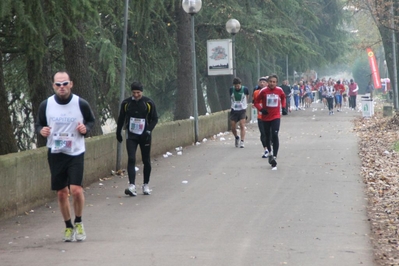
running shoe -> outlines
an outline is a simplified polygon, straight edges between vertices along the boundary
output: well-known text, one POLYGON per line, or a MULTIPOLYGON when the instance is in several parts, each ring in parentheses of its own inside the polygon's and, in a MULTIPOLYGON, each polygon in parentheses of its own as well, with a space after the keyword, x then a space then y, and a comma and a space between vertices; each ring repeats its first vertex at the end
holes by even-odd
POLYGON ((270 152, 268 158, 268 163, 271 164, 273 157, 273 156, 270 152))
POLYGON ((75 223, 75 232, 76 240, 78 241, 82 241, 86 239, 86 235, 83 224, 82 222, 78 223, 75 223))
POLYGON ((240 148, 244 148, 245 147, 244 142, 242 139, 240 142, 240 148))
POLYGON ((274 156, 272 156, 272 158, 270 162, 271 165, 274 169, 277 165, 276 157, 274 156))
POLYGON ((71 242, 75 240, 75 233, 74 228, 66 228, 64 232, 64 234, 63 241, 66 242, 71 242))
POLYGON ((277 170, 277 166, 273 167, 272 166, 272 170, 275 170, 273 171, 277 170))
POLYGON ((137 194, 135 185, 131 185, 133 186, 129 186, 129 188, 125 189, 125 194, 131 196, 136 196, 137 194))
POLYGON ((263 153, 262 158, 268 158, 269 153, 268 150, 265 150, 264 155, 263 153))
POLYGON ((236 136, 235 139, 235 147, 239 147, 240 140, 239 136, 236 136))
POLYGON ((143 184, 142 187, 142 191, 144 195, 150 195, 150 190, 148 184, 143 184))

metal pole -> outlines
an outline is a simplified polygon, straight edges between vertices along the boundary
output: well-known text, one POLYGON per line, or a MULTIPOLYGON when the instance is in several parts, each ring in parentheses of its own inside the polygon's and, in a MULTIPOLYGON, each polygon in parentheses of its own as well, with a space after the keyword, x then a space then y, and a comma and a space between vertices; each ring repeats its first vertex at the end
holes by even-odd
POLYGON ((289 77, 288 66, 288 55, 286 55, 286 77, 287 81, 289 81, 289 77))
POLYGON ((295 82, 295 70, 293 70, 292 74, 293 72, 293 84, 292 82, 293 86, 295 82))
MULTIPOLYGON (((125 86, 126 70, 126 60, 127 46, 127 42, 128 14, 129 0, 125 0, 124 21, 123 39, 122 48, 122 56, 121 77, 121 83, 120 90, 119 107, 124 99, 125 86)), ((115 170, 117 170, 121 169, 121 165, 122 151, 121 143, 117 142, 117 151, 116 166, 115 170)))
POLYGON ((197 85, 196 66, 196 62, 195 41, 194 20, 194 14, 191 14, 191 28, 192 36, 191 45, 192 57, 193 85, 193 96, 194 116, 194 126, 195 142, 199 141, 198 140, 198 112, 197 91, 197 85))
POLYGON ((257 49, 257 77, 259 80, 260 76, 260 55, 258 47, 257 49))
POLYGON ((393 56, 393 60, 394 74, 393 72, 394 84, 393 94, 394 100, 394 108, 397 112, 398 110, 398 82, 397 67, 396 48, 396 39, 394 27, 395 27, 394 20, 394 2, 392 2, 391 10, 392 16, 392 42, 393 56))
POLYGON ((233 46, 232 45, 233 53, 233 73, 235 79, 236 76, 236 62, 235 47, 235 34, 232 34, 232 38, 233 46))

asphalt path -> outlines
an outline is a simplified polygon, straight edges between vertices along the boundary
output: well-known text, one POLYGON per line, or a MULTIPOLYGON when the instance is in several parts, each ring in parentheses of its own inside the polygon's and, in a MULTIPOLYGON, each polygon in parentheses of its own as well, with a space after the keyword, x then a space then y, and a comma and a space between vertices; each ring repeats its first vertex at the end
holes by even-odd
MULTIPOLYGON (((111 176, 107 172, 95 183, 85 188, 86 202, 83 219, 88 238, 83 242, 63 243, 62 238, 64 225, 56 200, 23 215, 0 222, 0 266, 37 265, 164 265, 219 265, 224 266, 259 265, 330 266, 374 265, 373 252, 369 234, 370 228, 367 218, 365 188, 360 176, 360 166, 356 134, 352 131, 354 118, 362 113, 349 110, 329 116, 327 110, 321 110, 320 105, 314 104, 316 110, 294 111, 282 118, 280 133, 280 149, 277 160, 279 169, 273 172, 266 159, 261 159, 262 151, 257 124, 247 123, 246 148, 235 148, 232 133, 223 134, 189 147, 184 147, 180 156, 174 149, 171 156, 153 158, 153 169, 150 185, 153 194, 146 196, 140 192, 137 197, 128 197, 123 194, 128 182, 127 177, 111 176)), ((142 184, 142 174, 137 175, 137 185, 142 184)))

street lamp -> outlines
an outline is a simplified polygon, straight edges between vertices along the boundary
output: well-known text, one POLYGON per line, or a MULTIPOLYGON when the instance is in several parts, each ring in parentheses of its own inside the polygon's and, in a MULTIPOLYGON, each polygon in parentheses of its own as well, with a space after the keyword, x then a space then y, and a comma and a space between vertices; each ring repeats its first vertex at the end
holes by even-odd
MULTIPOLYGON (((126 64, 127 50, 127 42, 128 16, 129 4, 129 0, 125 0, 124 15, 124 24, 123 33, 122 52, 122 56, 121 77, 120 93, 119 102, 119 107, 124 99, 125 91, 126 64)), ((120 142, 117 142, 117 151, 116 166, 115 170, 117 170, 121 169, 122 147, 120 142)))
POLYGON ((191 15, 191 32, 192 36, 191 43, 192 63, 193 87, 193 94, 194 116, 194 124, 195 142, 199 141, 198 140, 198 112, 197 89, 196 65, 196 63, 195 42, 194 19, 194 15, 199 12, 202 6, 202 1, 200 0, 182 0, 182 6, 185 12, 191 15))
POLYGON ((226 31, 232 35, 233 49, 233 74, 235 78, 236 76, 236 68, 235 49, 235 34, 237 34, 240 30, 240 24, 238 20, 234 19, 229 19, 226 24, 226 31))

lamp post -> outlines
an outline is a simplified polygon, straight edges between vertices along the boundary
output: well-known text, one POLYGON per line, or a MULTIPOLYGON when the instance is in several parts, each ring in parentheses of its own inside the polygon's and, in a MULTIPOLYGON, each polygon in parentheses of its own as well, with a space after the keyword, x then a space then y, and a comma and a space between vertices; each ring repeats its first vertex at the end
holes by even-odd
POLYGON ((235 49, 235 34, 237 34, 240 30, 240 24, 238 20, 234 19, 229 19, 226 24, 226 31, 232 35, 233 49, 233 74, 235 78, 236 76, 236 68, 235 49))
MULTIPOLYGON (((120 106, 123 100, 124 100, 125 88, 126 67, 127 47, 127 40, 128 18, 129 0, 125 0, 124 19, 123 37, 122 50, 122 56, 121 75, 120 96, 119 100, 119 104, 120 106)), ((115 170, 117 170, 121 169, 122 148, 121 143, 117 142, 117 151, 116 166, 115 170)))
POLYGON ((198 140, 198 112, 197 89, 196 65, 196 63, 195 42, 194 19, 194 15, 199 12, 202 6, 202 1, 200 0, 183 0, 182 2, 182 6, 185 12, 191 15, 191 33, 192 37, 191 42, 192 66, 193 84, 193 95, 194 117, 194 126, 195 142, 199 141, 198 140))
MULTIPOLYGON (((260 55, 259 48, 257 48, 257 78, 258 78, 262 77, 260 75, 260 55)), ((262 33, 262 31, 260 30, 255 30, 259 33, 262 33)))

